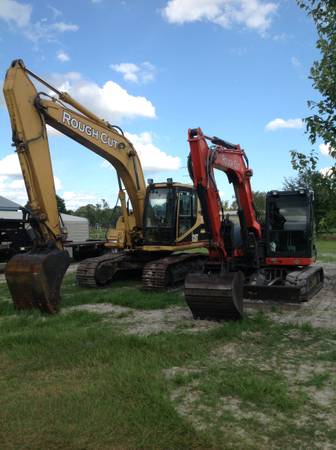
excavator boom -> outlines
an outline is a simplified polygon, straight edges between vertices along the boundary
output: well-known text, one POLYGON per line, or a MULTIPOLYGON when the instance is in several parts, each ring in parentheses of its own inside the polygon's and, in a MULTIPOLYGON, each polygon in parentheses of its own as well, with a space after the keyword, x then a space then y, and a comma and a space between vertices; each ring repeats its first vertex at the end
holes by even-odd
MULTIPOLYGON (((25 67, 21 60, 15 60, 8 69, 4 84, 4 94, 11 122, 13 134, 13 142, 17 152, 29 200, 26 209, 29 215, 34 237, 34 244, 31 251, 23 255, 15 255, 6 266, 6 278, 15 306, 19 309, 27 309, 37 307, 44 312, 53 313, 57 311, 60 295, 60 286, 65 272, 70 262, 68 253, 63 249, 64 234, 58 213, 52 167, 46 128, 46 123, 60 131, 99 155, 112 164, 116 169, 121 181, 127 190, 134 214, 136 227, 141 229, 142 225, 146 187, 140 162, 137 154, 132 145, 119 129, 100 119, 72 98, 69 94, 60 92, 25 67), (34 78, 56 93, 57 97, 38 92, 30 77, 34 78)), ((127 226, 129 220, 125 217, 126 242, 131 246, 132 232, 127 226)), ((125 203, 124 193, 121 188, 120 196, 125 203)), ((123 211, 126 216, 128 211, 124 206, 123 211)))
POLYGON ((24 71, 24 67, 19 63, 15 63, 7 72, 4 87, 4 94, 10 117, 13 134, 13 140, 19 160, 29 200, 27 209, 34 234, 34 247, 28 253, 15 255, 7 264, 5 272, 8 285, 15 305, 17 309, 27 309, 38 307, 44 312, 55 313, 58 309, 60 286, 65 272, 70 262, 69 254, 63 250, 62 237, 62 230, 58 214, 55 189, 51 162, 48 141, 43 122, 34 105, 36 90, 24 71), (43 170, 43 176, 40 175, 43 170))

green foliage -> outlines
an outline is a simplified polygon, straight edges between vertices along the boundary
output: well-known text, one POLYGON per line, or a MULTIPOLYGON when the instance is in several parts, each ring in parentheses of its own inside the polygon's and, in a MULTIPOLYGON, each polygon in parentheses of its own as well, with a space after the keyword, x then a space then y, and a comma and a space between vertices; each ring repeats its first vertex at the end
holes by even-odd
MULTIPOLYGON (((253 194, 253 200, 254 204, 257 214, 258 218, 262 220, 262 219, 265 215, 266 201, 266 192, 258 191, 254 191, 253 194)), ((226 201, 223 201, 223 207, 224 211, 237 211, 238 207, 238 204, 236 200, 232 200, 231 205, 228 200, 224 200, 226 201)))
POLYGON ((64 199, 59 196, 56 194, 57 207, 60 214, 61 213, 67 213, 67 211, 64 199))
POLYGON ((316 101, 308 100, 308 106, 314 113, 305 119, 308 134, 311 141, 314 144, 317 138, 322 138, 324 142, 330 144, 330 153, 333 158, 336 158, 336 55, 336 4, 335 0, 297 0, 298 5, 313 19, 316 27, 318 38, 316 44, 317 49, 320 51, 321 56, 319 60, 314 62, 310 71, 310 77, 313 81, 313 87, 318 91, 321 96, 320 100, 316 101))
POLYGON ((308 155, 293 150, 290 152, 292 168, 298 172, 297 177, 284 179, 284 188, 287 190, 295 190, 301 187, 308 188, 314 192, 314 202, 315 222, 317 231, 322 231, 329 230, 334 227, 336 223, 335 219, 336 203, 336 178, 334 172, 328 176, 323 175, 317 170, 318 156, 313 149, 308 155))
POLYGON ((89 220, 90 226, 99 226, 103 228, 115 227, 117 221, 121 214, 121 210, 120 206, 116 206, 113 208, 111 208, 106 200, 102 199, 101 203, 97 203, 96 205, 90 204, 80 207, 73 213, 78 216, 85 217, 89 220))
POLYGON ((222 200, 222 206, 224 211, 226 211, 230 210, 230 205, 228 200, 224 200, 223 202, 222 200))
POLYGON ((254 191, 253 194, 253 200, 256 212, 257 212, 257 218, 262 221, 265 217, 266 207, 266 192, 258 191, 254 191))

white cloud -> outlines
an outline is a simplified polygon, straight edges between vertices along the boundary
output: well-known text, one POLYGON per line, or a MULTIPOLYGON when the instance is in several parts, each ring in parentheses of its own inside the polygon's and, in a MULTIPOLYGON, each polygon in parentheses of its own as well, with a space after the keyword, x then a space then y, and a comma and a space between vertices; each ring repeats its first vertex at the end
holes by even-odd
POLYGON ((112 122, 118 122, 126 118, 132 118, 139 117, 152 118, 156 117, 155 107, 146 97, 140 96, 134 96, 115 82, 110 79, 101 86, 89 80, 84 79, 78 72, 70 72, 66 74, 54 74, 51 76, 53 84, 57 85, 59 90, 67 91, 78 101, 89 108, 95 113, 103 118, 112 122))
POLYGON ((287 119, 287 120, 280 118, 276 118, 268 123, 265 127, 266 130, 270 131, 274 131, 280 129, 298 129, 302 128, 303 124, 303 123, 302 119, 298 118, 292 119, 287 119))
POLYGON ((36 43, 42 40, 45 42, 57 42, 57 34, 69 31, 76 31, 80 28, 76 25, 72 24, 67 24, 63 22, 53 23, 49 23, 47 19, 45 18, 38 21, 30 24, 22 29, 24 36, 30 40, 36 43))
POLYGON ((286 33, 280 33, 278 34, 273 35, 272 39, 276 42, 286 42, 292 37, 286 33))
MULTIPOLYGON (((0 195, 13 201, 21 205, 25 205, 28 199, 23 178, 22 177, 19 161, 17 155, 15 153, 4 156, 6 157, 0 159, 0 195)), ((76 209, 80 206, 90 203, 98 203, 98 198, 95 194, 68 192, 59 192, 63 189, 61 180, 56 176, 54 176, 54 182, 56 191, 65 201, 68 209, 76 209)))
POLYGON ((61 50, 57 52, 57 56, 56 54, 58 60, 62 62, 68 62, 70 59, 69 55, 64 51, 61 50))
POLYGON ((21 28, 27 26, 30 21, 32 10, 32 6, 29 4, 23 4, 14 0, 0 0, 0 18, 8 22, 16 25, 21 28))
POLYGON ((146 83, 154 80, 155 76, 155 66, 148 62, 144 62, 139 65, 132 63, 127 63, 111 64, 110 68, 122 74, 125 80, 137 83, 141 82, 142 83, 146 83))
POLYGON ((320 173, 324 176, 327 177, 331 175, 332 175, 332 169, 331 167, 328 167, 320 169, 320 173))
POLYGON ((136 64, 132 63, 119 63, 121 64, 110 65, 111 68, 116 71, 123 74, 123 78, 128 81, 138 82, 138 73, 140 69, 136 64))
POLYGON ((302 65, 300 61, 297 57, 293 56, 291 58, 291 62, 294 67, 298 68, 302 66, 302 65))
POLYGON ((321 154, 329 156, 331 151, 336 151, 331 147, 330 143, 322 143, 324 144, 320 144, 319 147, 321 154))
POLYGON ((50 5, 46 6, 51 10, 53 14, 53 18, 55 19, 63 14, 61 11, 54 7, 50 5))
MULTIPOLYGON (((153 135, 149 132, 144 132, 137 134, 126 132, 125 135, 133 144, 139 156, 143 170, 147 172, 156 172, 163 171, 178 170, 181 166, 181 162, 180 157, 172 156, 161 150, 153 143, 153 135)), ((102 161, 101 167, 108 168, 112 167, 110 163, 106 161, 102 161)))
POLYGON ((79 30, 79 26, 75 24, 68 23, 62 22, 58 22, 53 24, 50 27, 62 33, 65 32, 70 31, 74 32, 79 30))
POLYGON ((67 209, 74 210, 78 209, 80 206, 84 206, 88 204, 95 204, 99 202, 99 201, 98 197, 94 194, 90 193, 76 192, 70 191, 64 191, 62 197, 65 201, 67 209))
POLYGON ((162 12, 168 22, 173 23, 182 24, 188 22, 203 21, 207 21, 215 23, 225 28, 228 28, 233 25, 243 25, 262 34, 270 27, 272 15, 277 11, 278 4, 270 2, 263 2, 259 0, 169 0, 162 12))
POLYGON ((63 21, 55 22, 54 21, 58 16, 62 15, 62 12, 51 6, 47 6, 53 17, 51 23, 47 18, 43 18, 37 21, 33 22, 32 17, 33 8, 31 4, 27 3, 22 3, 16 0, 0 0, 0 19, 5 20, 11 27, 11 31, 18 31, 23 34, 26 38, 36 43, 42 40, 45 42, 57 41, 57 34, 72 31, 78 31, 79 26, 71 23, 67 23, 63 21))
MULTIPOLYGON (((16 202, 23 205, 27 202, 27 196, 23 178, 22 179, 22 175, 19 160, 16 154, 15 153, 7 155, 0 160, 0 195, 16 202)), ((60 179, 55 176, 54 180, 56 191, 62 190, 62 184, 60 179)))
POLYGON ((149 132, 143 132, 139 134, 134 134, 126 132, 125 135, 133 144, 138 153, 144 171, 154 172, 152 171, 161 171, 178 170, 181 166, 181 161, 179 157, 169 155, 154 145, 153 140, 153 135, 149 132))
POLYGON ((54 128, 48 125, 46 125, 47 133, 48 136, 60 136, 63 134, 54 128))
POLYGON ((18 157, 16 153, 12 153, 7 155, 3 158, 0 161, 0 176, 13 177, 21 177, 21 170, 19 161, 18 157))
POLYGON ((54 182, 56 191, 57 191, 61 190, 63 186, 62 187, 62 183, 61 181, 58 177, 54 176, 54 182))
POLYGON ((0 176, 0 195, 13 201, 21 205, 25 205, 27 201, 27 195, 24 186, 20 185, 19 180, 11 180, 6 177, 0 176))

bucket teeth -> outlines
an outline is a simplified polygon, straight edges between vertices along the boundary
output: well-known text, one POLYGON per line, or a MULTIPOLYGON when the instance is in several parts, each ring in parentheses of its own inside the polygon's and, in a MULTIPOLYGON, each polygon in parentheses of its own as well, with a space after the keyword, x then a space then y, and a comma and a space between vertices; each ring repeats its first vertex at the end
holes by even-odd
POLYGON ((231 273, 227 272, 223 274, 189 274, 185 282, 185 299, 195 319, 224 320, 236 320, 241 318, 243 314, 243 293, 244 277, 241 272, 237 272, 231 273))
POLYGON ((55 249, 51 250, 31 251, 27 253, 15 255, 7 264, 5 271, 6 280, 16 309, 23 310, 38 308, 42 312, 50 314, 54 314, 58 312, 60 297, 60 288, 65 273, 70 263, 70 259, 67 251, 55 249))

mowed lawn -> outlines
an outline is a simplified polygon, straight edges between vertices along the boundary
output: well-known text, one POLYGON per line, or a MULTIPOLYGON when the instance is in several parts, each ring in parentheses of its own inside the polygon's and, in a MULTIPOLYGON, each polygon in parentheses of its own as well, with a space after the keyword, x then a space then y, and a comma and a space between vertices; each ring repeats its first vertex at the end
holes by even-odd
POLYGON ((334 419, 336 383, 336 330, 313 329, 310 325, 298 326, 274 323, 260 313, 238 322, 192 329, 189 321, 181 321, 176 328, 147 335, 130 334, 127 321, 130 314, 173 309, 182 314, 185 306, 182 293, 178 291, 162 294, 148 294, 140 290, 138 281, 117 282, 112 288, 96 290, 77 288, 72 274, 66 277, 62 292, 62 313, 52 317, 41 316, 38 312, 17 314, 13 309, 5 283, 0 284, 0 449, 200 449, 321 448, 334 445, 336 438, 336 424, 334 419), (87 310, 75 309, 82 304, 118 305, 129 308, 109 315, 87 310))

